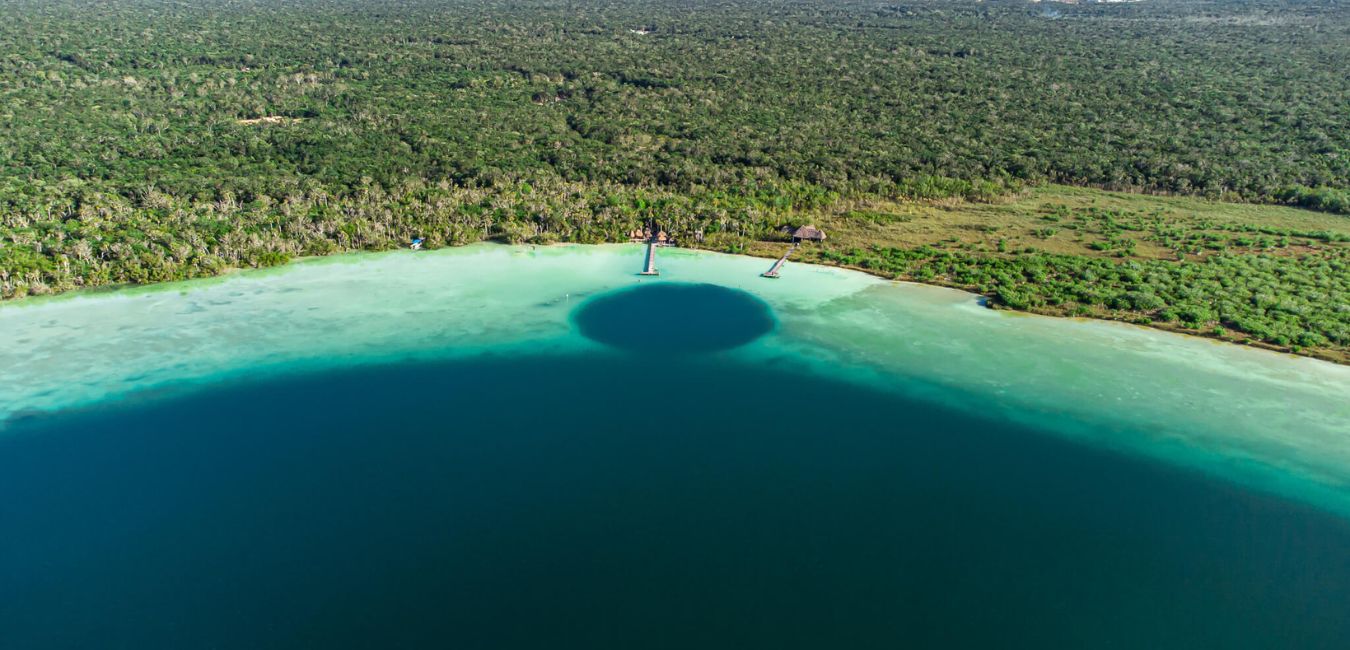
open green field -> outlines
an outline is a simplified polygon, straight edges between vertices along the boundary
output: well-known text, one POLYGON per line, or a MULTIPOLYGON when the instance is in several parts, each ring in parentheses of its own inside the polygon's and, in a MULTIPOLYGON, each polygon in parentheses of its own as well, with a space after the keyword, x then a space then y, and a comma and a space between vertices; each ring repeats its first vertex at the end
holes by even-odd
MULTIPOLYGON (((828 233, 827 242, 807 244, 795 254, 795 260, 842 265, 893 278, 957 287, 989 295, 996 306, 1050 314, 1113 319, 1306 354, 1345 363, 1350 355, 1350 218, 1283 207, 1212 202, 1186 197, 1161 197, 1046 185, 989 205, 955 200, 932 202, 852 202, 798 218, 812 221, 828 233)), ((743 247, 745 252, 768 257, 782 255, 783 241, 757 241, 743 247)))
POLYGON ((832 246, 926 246, 982 252, 1018 252, 1030 247, 1044 253, 1143 260, 1201 258, 1218 253, 1275 253, 1292 254, 1350 246, 1350 220, 1343 216, 1278 206, 1213 202, 1188 197, 1139 195, 1057 185, 1032 188, 989 204, 957 200, 921 202, 870 201, 845 202, 819 214, 819 225, 830 230, 832 246))

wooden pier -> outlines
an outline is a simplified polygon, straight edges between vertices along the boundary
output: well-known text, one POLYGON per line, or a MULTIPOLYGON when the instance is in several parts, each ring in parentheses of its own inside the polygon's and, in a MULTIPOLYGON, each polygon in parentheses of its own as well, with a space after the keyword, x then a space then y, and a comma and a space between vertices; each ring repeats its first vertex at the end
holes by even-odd
POLYGON ((771 278, 778 278, 781 267, 785 264, 789 257, 796 249, 798 244, 794 243, 771 267, 770 269, 762 274, 762 277, 771 278))
POLYGON ((654 238, 648 242, 647 246, 644 270, 639 274, 646 276, 655 276, 659 275, 659 271, 655 265, 655 258, 656 242, 654 238))

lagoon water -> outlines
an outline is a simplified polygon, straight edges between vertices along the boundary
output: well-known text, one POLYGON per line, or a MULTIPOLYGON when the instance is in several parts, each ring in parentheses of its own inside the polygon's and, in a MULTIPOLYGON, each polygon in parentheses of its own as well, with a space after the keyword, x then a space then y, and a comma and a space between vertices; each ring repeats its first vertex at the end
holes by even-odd
POLYGON ((1350 648, 1350 368, 1114 324, 1034 317, 987 310, 962 292, 891 283, 839 270, 789 265, 779 281, 759 278, 766 261, 683 251, 661 251, 662 278, 639 280, 638 247, 482 247, 335 258, 203 282, 0 305, 0 648, 375 647, 897 647, 1350 648))

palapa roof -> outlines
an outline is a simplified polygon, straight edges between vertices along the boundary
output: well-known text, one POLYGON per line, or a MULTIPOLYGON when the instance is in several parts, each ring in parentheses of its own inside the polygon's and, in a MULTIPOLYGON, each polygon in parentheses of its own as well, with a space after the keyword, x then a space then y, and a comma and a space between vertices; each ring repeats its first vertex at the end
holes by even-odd
POLYGON ((813 225, 803 225, 791 233, 794 238, 801 239, 818 240, 823 241, 826 237, 825 233, 813 225))

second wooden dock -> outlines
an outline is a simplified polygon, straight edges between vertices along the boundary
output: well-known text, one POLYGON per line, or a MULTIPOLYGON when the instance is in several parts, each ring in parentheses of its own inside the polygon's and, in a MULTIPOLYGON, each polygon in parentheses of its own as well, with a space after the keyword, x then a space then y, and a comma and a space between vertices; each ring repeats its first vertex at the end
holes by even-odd
POLYGON ((762 274, 762 277, 771 278, 778 278, 781 269, 788 259, 791 254, 796 250, 798 244, 794 243, 784 254, 781 258, 774 262, 770 269, 762 274))

